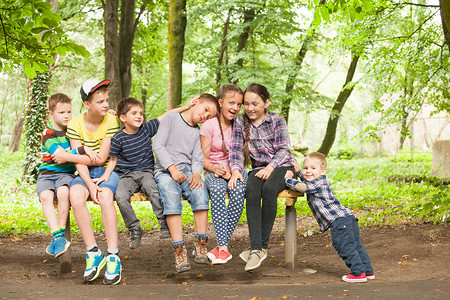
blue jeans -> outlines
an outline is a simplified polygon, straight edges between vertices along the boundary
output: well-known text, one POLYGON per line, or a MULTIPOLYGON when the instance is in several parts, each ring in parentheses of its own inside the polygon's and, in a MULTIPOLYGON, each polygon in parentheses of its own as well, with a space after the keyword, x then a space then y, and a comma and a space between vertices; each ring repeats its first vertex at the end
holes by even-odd
POLYGON ((214 173, 208 174, 205 178, 205 184, 209 191, 211 199, 211 213, 218 246, 228 246, 229 242, 241 215, 243 210, 245 195, 245 189, 248 175, 245 171, 242 175, 244 180, 243 182, 239 181, 234 189, 230 190, 228 188, 228 181, 221 177, 215 177, 214 173), (226 205, 225 198, 227 191, 229 196, 228 206, 226 205))
POLYGON ((181 184, 173 180, 169 172, 165 171, 157 172, 155 175, 155 180, 157 184, 164 210, 164 215, 182 215, 182 209, 181 196, 184 195, 192 207, 192 211, 203 210, 209 210, 209 198, 206 187, 204 188, 199 187, 199 188, 192 190, 189 185, 189 179, 192 175, 190 168, 185 168, 179 171, 181 171, 187 175, 187 179, 181 184))
MULTIPOLYGON (((114 194, 117 187, 119 181, 119 177, 117 173, 113 171, 110 176, 108 180, 108 182, 102 181, 99 185, 100 188, 107 188, 111 190, 113 194, 114 194)), ((106 169, 107 168, 101 167, 93 167, 89 169, 89 174, 91 179, 97 178, 101 177, 104 173, 106 169)), ((70 186, 71 187, 77 185, 83 185, 89 192, 89 189, 86 184, 80 176, 77 176, 72 182, 70 186)))
POLYGON ((359 276, 363 273, 370 275, 374 273, 369 257, 360 240, 360 231, 358 225, 358 219, 352 216, 338 218, 332 222, 330 227, 333 246, 343 260, 350 269, 351 273, 355 276, 359 276))

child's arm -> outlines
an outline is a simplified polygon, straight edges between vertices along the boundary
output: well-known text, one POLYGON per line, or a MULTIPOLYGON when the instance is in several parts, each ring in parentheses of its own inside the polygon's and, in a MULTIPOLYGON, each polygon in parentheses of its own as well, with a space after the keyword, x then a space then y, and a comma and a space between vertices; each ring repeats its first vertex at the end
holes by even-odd
POLYGON ((162 167, 170 172, 172 179, 179 183, 181 183, 187 180, 187 176, 182 172, 174 165, 169 153, 166 148, 167 141, 169 137, 172 123, 172 119, 168 117, 162 120, 158 129, 158 131, 154 138, 153 143, 153 149, 156 156, 158 160, 162 167))
MULTIPOLYGON (((88 188, 89 192, 91 198, 94 203, 99 204, 98 197, 98 193, 101 189, 92 181, 89 174, 89 170, 87 166, 83 164, 78 164, 77 162, 76 167, 76 168, 80 176, 86 184, 88 188)), ((70 140, 71 147, 74 148, 81 146, 81 141, 77 140, 70 140)))
POLYGON ((160 122, 166 115, 166 114, 170 112, 181 113, 189 109, 197 103, 200 97, 200 95, 197 95, 190 100, 189 103, 181 107, 175 108, 168 111, 157 117, 157 118, 160 122))
POLYGON ((208 138, 202 135, 200 135, 201 147, 202 148, 204 165, 204 169, 215 174, 215 177, 222 177, 227 180, 231 177, 231 174, 229 170, 224 166, 216 164, 211 163, 209 158, 210 154, 211 146, 211 139, 208 138))
POLYGON ((203 154, 200 143, 200 139, 197 139, 194 145, 194 148, 192 158, 192 171, 193 175, 190 177, 189 182, 191 190, 197 189, 201 187, 202 188, 204 188, 204 186, 200 175, 202 171, 204 166, 203 159, 203 154))
POLYGON ((110 159, 108 163, 104 173, 100 178, 95 178, 91 180, 98 185, 99 184, 103 181, 108 182, 109 178, 111 174, 114 170, 118 159, 118 157, 110 157, 110 159))
POLYGON ((288 170, 286 173, 285 178, 285 182, 286 186, 290 188, 299 192, 305 192, 307 189, 307 185, 304 183, 300 181, 293 179, 294 174, 292 171, 288 170))
POLYGON ((61 164, 69 162, 82 164, 89 165, 96 165, 100 159, 100 156, 94 151, 90 148, 86 146, 81 146, 74 149, 70 151, 66 151, 60 146, 58 146, 58 149, 52 153, 52 158, 56 163, 61 164), (75 154, 74 151, 76 149, 78 154, 75 154), (87 157, 83 155, 84 153, 87 157))

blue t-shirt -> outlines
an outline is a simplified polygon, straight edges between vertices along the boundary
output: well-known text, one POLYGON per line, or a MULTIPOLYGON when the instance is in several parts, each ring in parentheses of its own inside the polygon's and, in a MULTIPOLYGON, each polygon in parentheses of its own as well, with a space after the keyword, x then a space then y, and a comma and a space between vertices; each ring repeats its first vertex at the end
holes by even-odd
POLYGON ((142 124, 137 133, 133 134, 128 134, 121 130, 115 134, 111 140, 111 147, 109 155, 111 157, 118 157, 116 169, 120 174, 125 174, 133 171, 154 170, 154 158, 151 139, 157 132, 159 125, 159 119, 154 119, 142 124))

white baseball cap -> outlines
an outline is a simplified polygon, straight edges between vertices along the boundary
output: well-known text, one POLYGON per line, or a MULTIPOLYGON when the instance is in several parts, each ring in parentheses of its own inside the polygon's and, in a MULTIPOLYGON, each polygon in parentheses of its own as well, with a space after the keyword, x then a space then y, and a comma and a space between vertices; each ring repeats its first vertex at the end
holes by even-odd
POLYGON ((105 80, 101 81, 97 79, 87 79, 83 84, 80 90, 82 100, 85 102, 89 95, 90 95, 94 92, 101 87, 106 86, 106 87, 110 85, 110 80, 105 80))

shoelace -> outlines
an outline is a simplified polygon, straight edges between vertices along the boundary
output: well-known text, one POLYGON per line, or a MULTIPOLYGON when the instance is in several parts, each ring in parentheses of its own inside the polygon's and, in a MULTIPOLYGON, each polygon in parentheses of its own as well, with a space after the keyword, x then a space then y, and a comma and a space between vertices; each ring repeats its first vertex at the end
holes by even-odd
POLYGON ((197 241, 197 245, 199 249, 200 255, 206 255, 207 251, 207 242, 203 241, 197 241))
POLYGON ((180 249, 175 250, 175 255, 178 262, 181 263, 185 262, 184 252, 182 248, 178 248, 180 249))
POLYGON ((86 262, 86 269, 88 269, 92 268, 93 264, 94 264, 95 258, 93 257, 89 257, 86 262))
POLYGON ((114 273, 117 267, 118 263, 117 261, 114 262, 110 262, 108 259, 107 268, 107 272, 110 273, 114 273))

